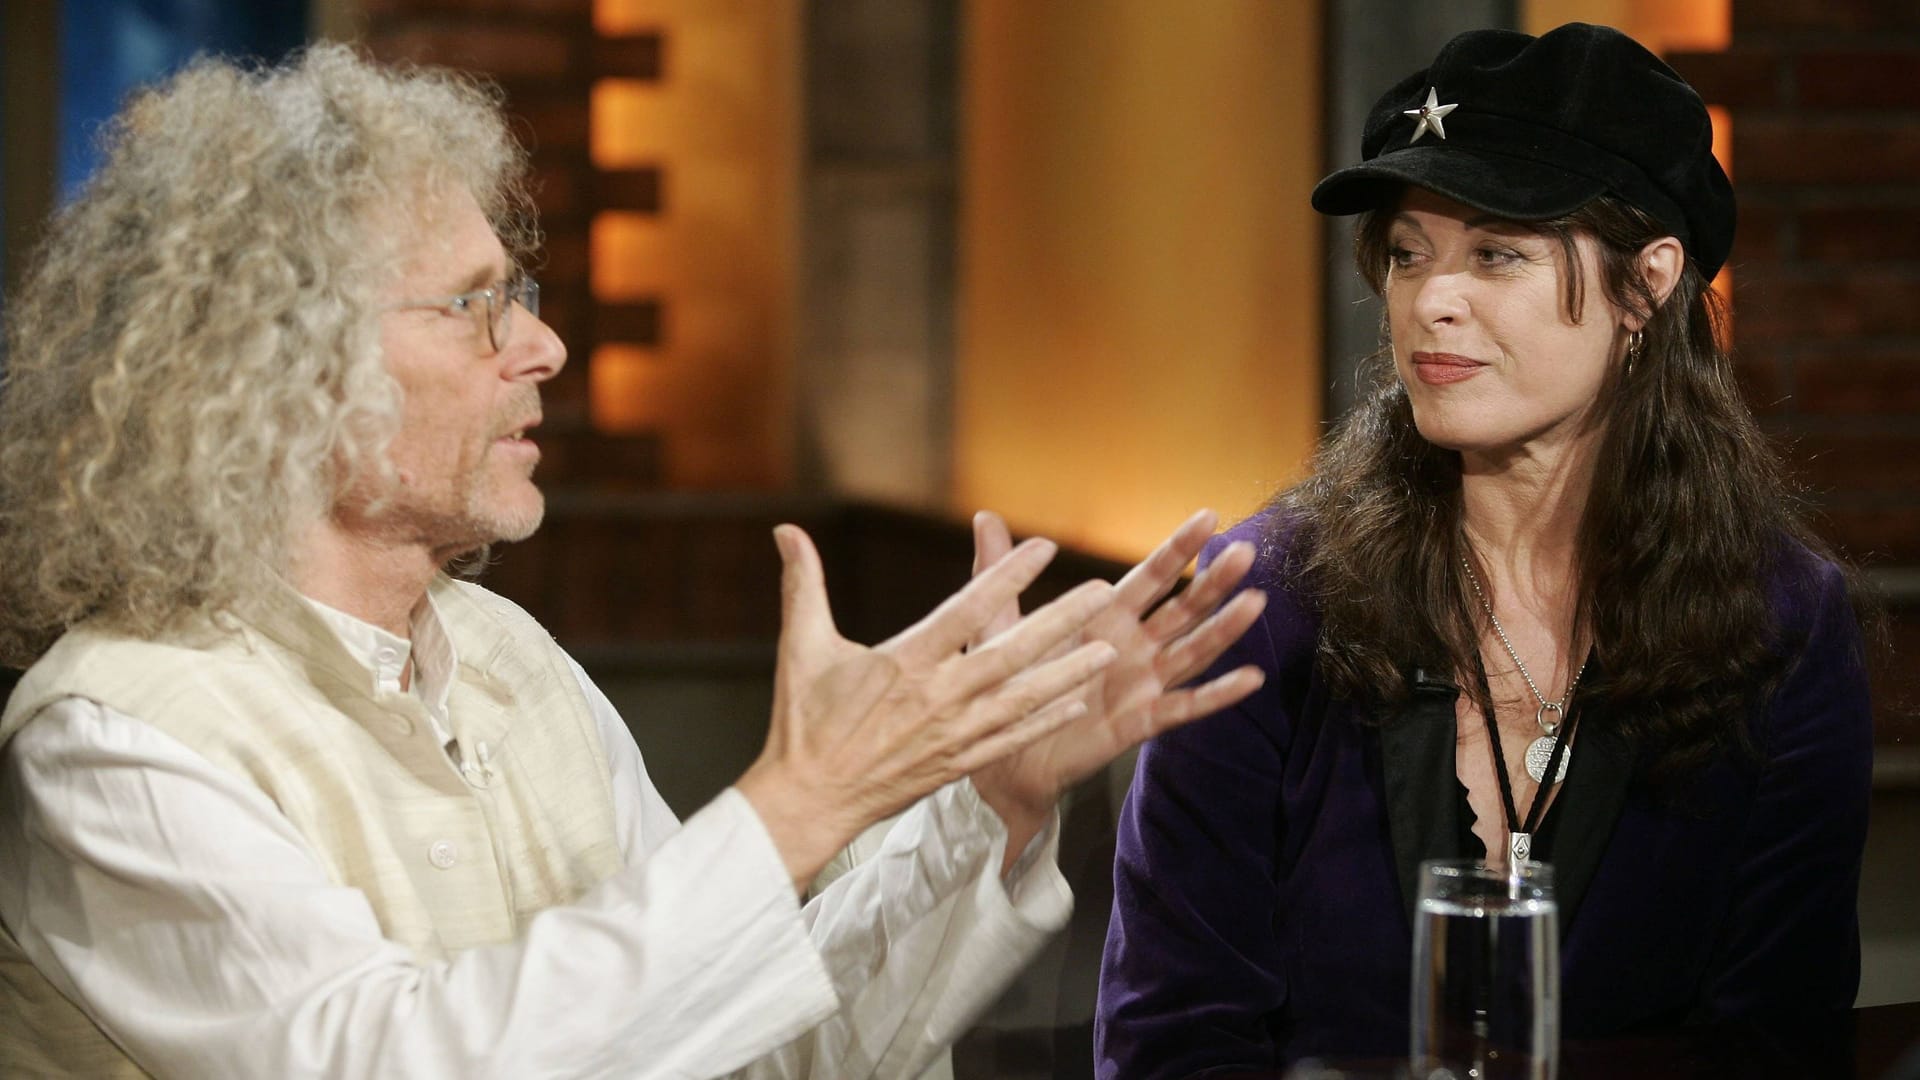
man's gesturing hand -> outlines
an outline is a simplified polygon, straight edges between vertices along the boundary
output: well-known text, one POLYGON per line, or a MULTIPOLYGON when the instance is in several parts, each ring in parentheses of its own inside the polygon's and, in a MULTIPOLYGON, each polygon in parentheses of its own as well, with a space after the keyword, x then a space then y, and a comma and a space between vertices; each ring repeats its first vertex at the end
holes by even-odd
MULTIPOLYGON (((1159 606, 1212 533, 1216 519, 1210 510, 1196 513, 1118 583, 1107 606, 1090 622, 1081 640, 1111 645, 1117 659, 1075 693, 1083 707, 1065 724, 1049 725, 1049 734, 973 773, 974 786, 1006 823, 1010 833, 1009 864, 1044 823, 1063 792, 1147 737, 1236 703, 1262 685, 1260 670, 1247 665, 1190 688, 1181 685, 1200 674, 1249 628, 1265 606, 1265 593, 1246 589, 1221 606, 1252 565, 1254 550, 1244 542, 1228 546, 1179 596, 1159 606)), ((985 511, 975 516, 977 581, 1018 555, 1002 519, 985 511)), ((1011 602, 988 626, 988 634, 1008 633, 1019 622, 1018 608, 1011 602)))
POLYGON ((1100 639, 1074 644, 1115 592, 1106 582, 1088 582, 1029 615, 1003 626, 984 647, 961 651, 1007 610, 1053 557, 1055 545, 1036 539, 1013 548, 913 627, 871 649, 841 637, 830 612, 819 555, 805 532, 784 524, 774 531, 783 561, 783 615, 770 734, 762 755, 736 784, 765 823, 798 889, 804 889, 827 860, 867 825, 1077 719, 1088 707, 1079 689, 1116 658, 1115 647, 1100 639))

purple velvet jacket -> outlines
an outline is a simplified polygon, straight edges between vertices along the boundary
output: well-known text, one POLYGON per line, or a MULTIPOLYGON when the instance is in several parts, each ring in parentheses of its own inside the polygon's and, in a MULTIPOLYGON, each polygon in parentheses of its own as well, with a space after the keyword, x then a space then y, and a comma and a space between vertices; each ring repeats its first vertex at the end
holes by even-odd
MULTIPOLYGON (((1097 1075, 1130 1080, 1273 1068, 1306 1056, 1366 1057, 1406 1052, 1415 873, 1421 859, 1456 855, 1461 826, 1454 763, 1456 691, 1449 684, 1418 680, 1407 704, 1383 724, 1361 724, 1353 705, 1332 698, 1313 660, 1319 617, 1271 573, 1276 558, 1264 552, 1253 574, 1270 595, 1264 615, 1218 663, 1217 671, 1252 662, 1267 673, 1265 686, 1239 706, 1153 740, 1142 752, 1118 829, 1114 906, 1105 948, 1095 1026, 1097 1075)), ((1711 763, 1675 799, 1636 784, 1632 750, 1597 707, 1583 709, 1577 751, 1559 800, 1553 851, 1562 933, 1562 1032, 1575 1039, 1699 1022, 1852 1007, 1860 971, 1856 902, 1871 785, 1871 722, 1861 640, 1838 569, 1795 546, 1796 561, 1776 573, 1771 596, 1782 640, 1796 654, 1776 694, 1749 724, 1761 761, 1711 763)), ((1203 563, 1233 539, 1259 540, 1265 517, 1254 517, 1209 544, 1203 563)))

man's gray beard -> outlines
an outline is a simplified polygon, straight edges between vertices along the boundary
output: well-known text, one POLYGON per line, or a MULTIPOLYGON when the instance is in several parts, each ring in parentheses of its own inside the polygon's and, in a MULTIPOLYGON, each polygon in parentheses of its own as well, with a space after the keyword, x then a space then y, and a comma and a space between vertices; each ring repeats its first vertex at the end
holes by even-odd
POLYGON ((539 501, 537 506, 530 512, 514 515, 495 512, 491 515, 477 509, 472 518, 483 525, 482 531, 488 533, 491 538, 484 543, 510 543, 525 540, 538 530, 544 519, 545 502, 543 493, 537 493, 539 501))

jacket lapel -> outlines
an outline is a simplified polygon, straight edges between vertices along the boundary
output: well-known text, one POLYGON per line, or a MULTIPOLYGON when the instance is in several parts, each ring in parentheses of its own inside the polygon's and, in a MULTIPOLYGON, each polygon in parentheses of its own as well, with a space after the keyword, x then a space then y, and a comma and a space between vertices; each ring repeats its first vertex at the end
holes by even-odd
MULTIPOLYGON (((1409 698, 1378 728, 1386 813, 1403 904, 1411 920, 1418 897, 1419 865, 1423 860, 1459 856, 1459 798, 1455 756, 1457 687, 1415 668, 1409 698)), ((1594 876, 1624 807, 1633 774, 1634 748, 1618 731, 1604 705, 1583 705, 1577 732, 1575 761, 1552 811, 1557 820, 1548 859, 1553 866, 1561 932, 1564 937, 1594 876)))
POLYGON ((1455 754, 1456 727, 1454 714, 1457 688, 1416 668, 1407 700, 1379 728, 1386 812, 1403 904, 1411 922, 1417 900, 1420 862, 1455 853, 1458 824, 1455 754))

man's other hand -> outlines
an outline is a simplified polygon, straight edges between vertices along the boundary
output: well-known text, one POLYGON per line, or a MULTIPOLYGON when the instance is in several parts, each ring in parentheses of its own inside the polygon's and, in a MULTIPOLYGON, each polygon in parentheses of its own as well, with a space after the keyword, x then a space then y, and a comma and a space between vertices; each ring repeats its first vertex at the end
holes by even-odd
POLYGON ((975 773, 1084 717, 1090 696, 1082 689, 1118 656, 1115 646, 1087 631, 1116 592, 1107 582, 1089 581, 1023 618, 1007 619, 1022 592, 1053 559, 1055 544, 1035 539, 1010 549, 922 620, 885 643, 868 649, 840 635, 829 608, 820 558, 809 537, 795 525, 780 525, 774 533, 783 561, 783 615, 769 737, 760 759, 737 782, 773 838, 799 891, 834 854, 867 826, 960 777, 975 773))
MULTIPOLYGON (((1177 597, 1160 604, 1212 534, 1217 517, 1205 509, 1193 515, 1118 583, 1107 606, 1088 623, 1083 638, 1063 641, 1058 649, 1103 642, 1115 650, 1115 660, 1075 691, 1081 707, 1068 722, 1049 726, 1047 733, 973 773, 973 782, 985 801, 1003 818, 1010 832, 1007 866, 1045 823, 1062 792, 1154 734, 1234 705, 1263 684, 1260 669, 1245 665, 1194 687, 1183 685, 1205 670, 1255 622, 1265 605, 1265 593, 1246 589, 1222 605, 1253 564, 1254 551, 1245 541, 1231 544, 1177 597)), ((1003 520, 984 510, 974 518, 976 575, 987 576, 1017 554, 1003 520)), ((1020 624, 1017 602, 1012 600, 987 624, 985 641, 988 648, 1020 624)))

